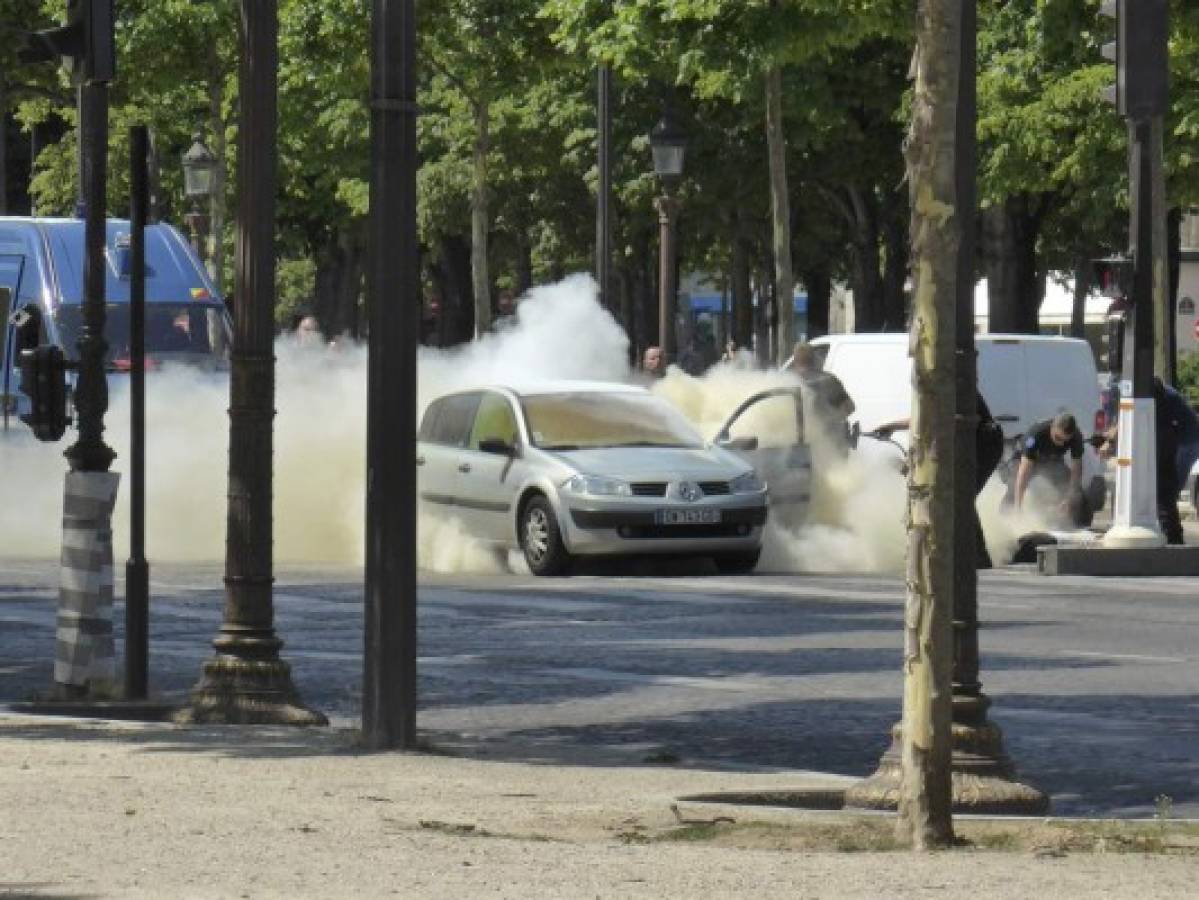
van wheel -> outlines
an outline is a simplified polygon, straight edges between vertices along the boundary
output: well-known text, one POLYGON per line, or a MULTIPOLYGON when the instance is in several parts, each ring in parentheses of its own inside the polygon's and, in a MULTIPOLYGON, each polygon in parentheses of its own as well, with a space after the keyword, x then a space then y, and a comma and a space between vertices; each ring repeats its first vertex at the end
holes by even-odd
POLYGON ((718 571, 722 574, 748 574, 754 570, 759 560, 761 552, 760 548, 754 551, 718 554, 712 557, 718 571))
POLYGON ((564 574, 570 569, 571 558, 562 539, 561 532, 551 505, 545 497, 535 495, 525 506, 520 517, 520 541, 528 567, 533 574, 540 576, 564 574))

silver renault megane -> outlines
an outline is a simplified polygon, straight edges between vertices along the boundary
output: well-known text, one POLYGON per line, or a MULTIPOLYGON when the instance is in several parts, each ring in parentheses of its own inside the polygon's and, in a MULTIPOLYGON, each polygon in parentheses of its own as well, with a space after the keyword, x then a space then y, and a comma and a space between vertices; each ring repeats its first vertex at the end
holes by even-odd
POLYGON ((727 425, 720 443, 707 444, 675 407, 642 388, 617 383, 559 382, 525 388, 491 386, 444 395, 428 405, 419 429, 417 456, 420 498, 424 511, 460 518, 471 535, 499 549, 520 549, 535 575, 565 573, 577 556, 661 553, 709 556, 723 572, 749 572, 758 560, 767 509, 767 487, 745 455, 757 447, 729 439, 727 425))

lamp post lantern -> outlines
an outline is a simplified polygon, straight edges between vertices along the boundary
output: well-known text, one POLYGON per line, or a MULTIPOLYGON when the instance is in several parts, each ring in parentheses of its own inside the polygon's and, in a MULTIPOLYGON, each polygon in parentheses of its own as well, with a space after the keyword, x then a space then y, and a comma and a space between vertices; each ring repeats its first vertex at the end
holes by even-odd
POLYGON ((193 247, 202 263, 208 263, 207 240, 210 220, 204 206, 212 195, 217 159, 203 141, 201 134, 195 133, 191 146, 182 158, 185 194, 191 201, 191 210, 184 216, 193 247))
POLYGON ((683 173, 686 145, 686 135, 678 125, 668 108, 650 134, 654 170, 662 186, 662 194, 654 202, 659 215, 660 235, 660 254, 659 341, 664 363, 673 360, 676 354, 675 326, 676 286, 675 282, 676 232, 679 203, 676 192, 683 173))

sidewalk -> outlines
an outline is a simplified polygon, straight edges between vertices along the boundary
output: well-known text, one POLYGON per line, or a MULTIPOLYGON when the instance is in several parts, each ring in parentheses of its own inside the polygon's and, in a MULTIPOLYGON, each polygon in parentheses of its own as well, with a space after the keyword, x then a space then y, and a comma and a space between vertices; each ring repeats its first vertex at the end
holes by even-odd
POLYGON ((354 732, 329 729, 195 728, 0 715, 0 789, 5 811, 0 828, 0 897, 553 897, 953 897, 1161 897, 1190 895, 1199 871, 1199 856, 962 850, 934 855, 784 851, 786 825, 850 821, 843 815, 679 802, 676 798, 697 793, 843 786, 845 779, 822 775, 725 773, 667 768, 505 763, 428 754, 366 754, 356 750, 354 732), (679 815, 692 823, 732 816, 729 840, 712 837, 717 828, 679 828, 679 815))

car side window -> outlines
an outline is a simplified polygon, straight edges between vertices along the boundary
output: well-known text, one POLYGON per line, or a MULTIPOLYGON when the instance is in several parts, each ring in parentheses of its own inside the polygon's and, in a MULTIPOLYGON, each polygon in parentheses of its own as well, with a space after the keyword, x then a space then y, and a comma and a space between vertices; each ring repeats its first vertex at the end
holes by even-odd
POLYGON ((429 405, 422 418, 418 433, 418 440, 424 442, 434 442, 443 404, 442 400, 436 400, 429 405))
POLYGON ((516 419, 510 403, 503 395, 489 392, 482 397, 477 410, 468 446, 473 450, 478 450, 482 441, 488 439, 500 439, 510 446, 517 444, 518 430, 516 419))
POLYGON ((430 440, 435 443, 451 446, 466 447, 481 397, 480 393, 450 395, 438 401, 441 407, 432 431, 430 440))

